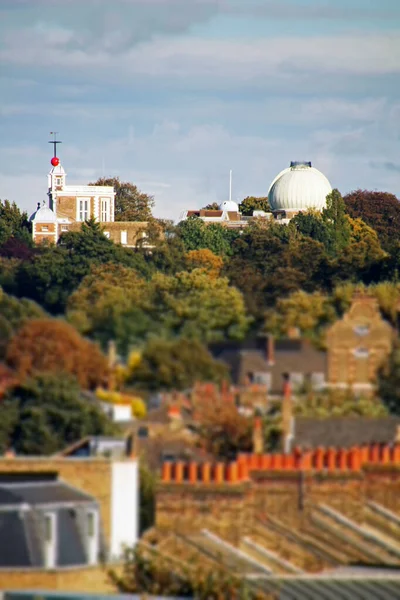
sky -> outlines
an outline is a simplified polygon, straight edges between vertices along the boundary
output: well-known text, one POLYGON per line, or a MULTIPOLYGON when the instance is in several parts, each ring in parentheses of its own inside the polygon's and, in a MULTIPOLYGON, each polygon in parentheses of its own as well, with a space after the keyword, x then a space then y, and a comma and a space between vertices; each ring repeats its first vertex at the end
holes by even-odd
POLYGON ((21 208, 33 212, 38 202, 46 199, 48 174, 52 152, 50 131, 56 130, 61 141, 58 152, 70 184, 87 184, 102 176, 120 176, 156 198, 155 217, 177 219, 182 210, 197 208, 229 198, 229 169, 233 171, 233 199, 239 201, 248 195, 266 196, 271 180, 293 160, 309 160, 344 194, 357 188, 389 191, 400 196, 400 0, 111 0, 0 0, 0 197, 16 201, 21 208))

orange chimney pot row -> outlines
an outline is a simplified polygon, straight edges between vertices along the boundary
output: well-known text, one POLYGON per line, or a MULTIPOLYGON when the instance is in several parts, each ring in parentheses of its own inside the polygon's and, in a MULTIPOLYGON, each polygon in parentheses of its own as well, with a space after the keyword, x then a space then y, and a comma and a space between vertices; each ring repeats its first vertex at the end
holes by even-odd
POLYGON ((346 471, 357 472, 367 465, 400 465, 400 442, 392 446, 376 444, 367 445, 348 449, 336 448, 324 448, 320 447, 311 451, 303 451, 297 448, 290 454, 240 454, 235 462, 226 464, 221 462, 212 464, 208 462, 202 463, 191 462, 187 463, 179 462, 173 463, 167 462, 163 464, 162 473, 162 483, 200 483, 207 484, 240 483, 248 480, 251 471, 304 471, 308 470, 321 471, 346 471))

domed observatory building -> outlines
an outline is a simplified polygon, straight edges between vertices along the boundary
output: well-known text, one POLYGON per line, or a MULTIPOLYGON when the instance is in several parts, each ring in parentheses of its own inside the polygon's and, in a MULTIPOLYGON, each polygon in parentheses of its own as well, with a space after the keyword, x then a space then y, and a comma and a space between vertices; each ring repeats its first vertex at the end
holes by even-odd
POLYGON ((291 162, 290 167, 285 169, 277 175, 271 184, 268 193, 268 200, 275 218, 281 221, 287 222, 300 211, 306 211, 309 209, 314 209, 320 211, 326 206, 326 197, 332 192, 332 188, 327 178, 318 170, 312 166, 311 162, 291 162))

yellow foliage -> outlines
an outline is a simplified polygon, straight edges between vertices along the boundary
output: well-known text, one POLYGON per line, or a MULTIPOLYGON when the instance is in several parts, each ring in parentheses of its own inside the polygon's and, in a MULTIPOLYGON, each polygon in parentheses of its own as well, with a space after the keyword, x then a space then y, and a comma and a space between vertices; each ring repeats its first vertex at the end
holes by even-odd
POLYGON ((98 388, 96 391, 97 398, 103 402, 111 404, 130 404, 132 409, 132 415, 138 418, 143 418, 146 414, 147 411, 145 402, 140 397, 122 393, 123 392, 110 391, 103 388, 98 388))
POLYGON ((139 365, 141 361, 141 353, 138 351, 132 351, 129 355, 127 362, 127 368, 131 371, 135 370, 139 365))

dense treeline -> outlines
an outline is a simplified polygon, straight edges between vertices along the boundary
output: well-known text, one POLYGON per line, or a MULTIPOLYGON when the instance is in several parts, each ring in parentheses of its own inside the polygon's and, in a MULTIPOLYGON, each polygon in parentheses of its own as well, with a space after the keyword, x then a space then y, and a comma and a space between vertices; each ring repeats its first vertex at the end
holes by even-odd
MULTIPOLYGON (((67 322, 80 334, 96 343, 105 351, 110 340, 115 341, 120 356, 125 359, 133 349, 142 357, 130 379, 132 385, 153 388, 185 388, 198 378, 218 381, 227 376, 224 368, 213 360, 206 347, 210 342, 237 339, 267 331, 283 337, 294 324, 316 344, 323 345, 325 328, 346 309, 356 286, 368 286, 377 297, 384 315, 395 325, 399 298, 400 232, 400 203, 390 194, 357 190, 344 198, 335 189, 327 200, 327 207, 320 213, 313 211, 298 214, 286 227, 270 219, 255 219, 243 230, 228 229, 218 224, 207 225, 195 217, 176 225, 151 219, 146 241, 152 248, 125 248, 115 244, 104 235, 101 225, 93 221, 83 224, 81 232, 63 233, 57 246, 35 246, 31 241, 27 216, 6 200, 0 207, 0 282, 3 292, 0 302, 1 353, 6 357, 8 348, 19 348, 13 338, 26 321, 43 319, 50 328, 51 318, 67 322)), ((243 206, 268 209, 267 199, 246 198, 243 206)), ((129 215, 129 205, 125 204, 121 214, 129 215)))

